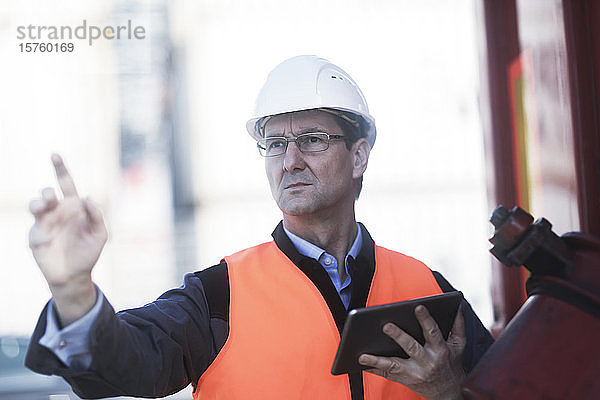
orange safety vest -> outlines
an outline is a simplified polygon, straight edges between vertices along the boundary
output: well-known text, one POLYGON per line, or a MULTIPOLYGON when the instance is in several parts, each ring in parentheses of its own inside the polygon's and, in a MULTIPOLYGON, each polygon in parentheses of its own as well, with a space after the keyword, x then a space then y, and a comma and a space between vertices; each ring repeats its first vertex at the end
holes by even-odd
MULTIPOLYGON (((335 322, 326 302, 313 282, 271 241, 226 257, 230 286, 229 335, 225 344, 215 359, 199 380, 193 393, 195 400, 220 399, 311 399, 351 399, 348 375, 333 376, 330 371, 340 338, 335 322)), ((443 293, 431 272, 421 261, 375 245, 375 270, 366 305, 371 306, 443 293)), ((378 399, 422 399, 407 387, 370 373, 363 373, 365 400, 378 399)))

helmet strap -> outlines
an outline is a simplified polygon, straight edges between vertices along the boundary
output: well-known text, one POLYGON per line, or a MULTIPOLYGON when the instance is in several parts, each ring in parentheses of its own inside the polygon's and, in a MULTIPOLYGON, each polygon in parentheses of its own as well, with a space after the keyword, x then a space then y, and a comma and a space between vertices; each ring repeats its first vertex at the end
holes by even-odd
POLYGON ((355 127, 358 128, 360 127, 360 123, 356 120, 349 117, 346 113, 340 112, 336 110, 327 108, 318 108, 317 110, 326 112, 337 116, 341 118, 355 127))

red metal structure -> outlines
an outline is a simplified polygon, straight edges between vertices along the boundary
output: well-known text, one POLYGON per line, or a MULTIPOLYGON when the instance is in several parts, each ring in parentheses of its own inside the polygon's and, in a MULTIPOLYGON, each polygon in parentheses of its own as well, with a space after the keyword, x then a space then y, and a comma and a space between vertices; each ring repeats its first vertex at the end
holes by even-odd
MULTIPOLYGON (((499 204, 518 205, 535 215, 543 215, 553 222, 556 231, 560 234, 575 230, 600 235, 600 25, 600 2, 589 0, 478 0, 477 5, 481 42, 481 114, 484 130, 488 177, 488 196, 491 210, 499 204)), ((525 282, 529 274, 524 268, 507 268, 494 260, 493 271, 494 334, 498 336, 526 299, 525 282)))
POLYGON ((600 26, 600 2, 592 0, 477 0, 477 7, 481 41, 481 112, 487 161, 489 209, 499 204, 518 205, 524 209, 497 210, 491 220, 496 227, 492 253, 508 267, 495 260, 493 266, 493 297, 495 320, 492 330, 497 339, 465 382, 462 393, 468 400, 531 399, 600 399, 600 347, 596 343, 600 330, 600 26), (560 236, 552 232, 550 223, 545 218, 531 225, 533 219, 529 213, 550 219, 560 236))
POLYGON ((600 238, 589 234, 571 233, 558 237, 551 229, 551 224, 543 218, 532 224, 533 217, 516 206, 510 213, 502 207, 498 207, 491 219, 497 230, 491 240, 494 245, 491 252, 507 266, 525 265, 532 275, 527 282, 527 291, 529 298, 494 344, 486 353, 463 385, 463 395, 468 400, 498 400, 502 399, 589 400, 600 398, 600 347, 596 343, 600 327, 600 238))

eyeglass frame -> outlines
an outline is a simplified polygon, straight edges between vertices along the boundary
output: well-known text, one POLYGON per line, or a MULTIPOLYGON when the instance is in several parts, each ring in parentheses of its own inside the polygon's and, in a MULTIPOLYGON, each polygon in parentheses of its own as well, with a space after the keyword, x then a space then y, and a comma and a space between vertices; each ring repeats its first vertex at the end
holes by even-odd
POLYGON ((298 146, 299 151, 304 154, 317 153, 322 152, 328 150, 330 145, 330 141, 335 140, 340 140, 344 141, 347 140, 347 136, 343 135, 331 134, 324 132, 307 132, 294 137, 289 138, 284 136, 276 136, 264 137, 257 141, 257 147, 261 156, 266 158, 279 156, 284 155, 287 151, 288 146, 290 142, 295 142, 296 146, 298 146), (314 135, 324 135, 327 137, 326 144, 327 142, 327 147, 321 150, 311 151, 303 151, 297 141, 302 138, 314 135), (262 150, 266 151, 265 147, 261 146, 261 143, 269 139, 276 139, 285 140, 285 147, 282 153, 278 154, 270 155, 263 155, 262 150))

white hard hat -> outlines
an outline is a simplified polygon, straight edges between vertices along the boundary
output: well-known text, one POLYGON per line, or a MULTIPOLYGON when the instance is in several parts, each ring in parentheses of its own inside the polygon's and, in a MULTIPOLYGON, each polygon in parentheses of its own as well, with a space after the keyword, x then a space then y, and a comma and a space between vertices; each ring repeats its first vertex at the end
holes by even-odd
POLYGON ((347 120, 347 113, 354 114, 359 116, 360 129, 364 132, 369 143, 372 148, 376 137, 375 119, 370 115, 366 101, 360 89, 351 77, 339 67, 322 58, 311 55, 302 55, 285 60, 271 71, 257 98, 254 116, 248 120, 246 126, 249 133, 254 139, 259 140, 262 136, 261 123, 262 118, 284 113, 314 109, 336 110, 341 112, 340 116, 347 120))

